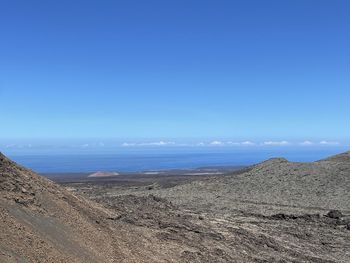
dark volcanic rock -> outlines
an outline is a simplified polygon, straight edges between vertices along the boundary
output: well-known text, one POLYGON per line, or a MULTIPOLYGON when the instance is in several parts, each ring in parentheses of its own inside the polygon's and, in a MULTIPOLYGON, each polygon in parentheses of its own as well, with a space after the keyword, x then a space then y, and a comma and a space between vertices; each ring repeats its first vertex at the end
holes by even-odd
POLYGON ((297 215, 280 213, 279 214, 275 214, 270 216, 265 217, 267 218, 275 220, 290 220, 301 219, 307 221, 313 221, 318 220, 321 218, 319 214, 311 214, 297 215))
POLYGON ((341 212, 338 210, 331 210, 325 215, 328 217, 334 219, 341 219, 342 215, 343 216, 341 212))

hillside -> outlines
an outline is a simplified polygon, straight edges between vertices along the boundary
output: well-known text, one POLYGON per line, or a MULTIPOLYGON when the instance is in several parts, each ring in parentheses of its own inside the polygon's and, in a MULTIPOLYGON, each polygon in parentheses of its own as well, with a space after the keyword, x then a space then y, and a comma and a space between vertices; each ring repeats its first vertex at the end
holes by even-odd
POLYGON ((0 239, 0 262, 92 262, 96 263, 105 262, 158 262, 162 262, 165 256, 153 234, 142 229, 131 228, 128 224, 116 221, 118 214, 113 211, 79 196, 74 195, 52 182, 16 164, 0 153, 0 220, 1 224, 0 239), (152 247, 147 242, 153 242, 152 247))
POLYGON ((212 178, 205 180, 195 182, 167 190, 160 190, 158 194, 163 197, 168 198, 179 204, 190 207, 192 202, 206 210, 211 211, 213 207, 222 212, 233 212, 241 210, 269 215, 281 212, 286 212, 299 214, 306 213, 321 213, 333 209, 338 209, 350 214, 350 153, 348 152, 319 161, 311 163, 294 163, 282 158, 274 158, 253 166, 239 174, 234 174, 230 176, 212 178), (185 197, 180 199, 175 197, 180 194, 185 197))

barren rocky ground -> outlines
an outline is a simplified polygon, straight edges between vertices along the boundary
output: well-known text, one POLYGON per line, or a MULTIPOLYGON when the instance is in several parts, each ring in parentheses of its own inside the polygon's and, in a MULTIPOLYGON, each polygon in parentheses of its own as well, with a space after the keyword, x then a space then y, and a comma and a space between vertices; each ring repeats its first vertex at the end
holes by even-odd
POLYGON ((0 156, 0 207, 1 211, 0 262, 350 262, 350 152, 314 163, 291 163, 283 159, 273 159, 233 174, 183 182, 171 187, 150 182, 146 185, 121 185, 116 182, 92 183, 72 183, 59 186, 11 162, 4 156, 0 156))

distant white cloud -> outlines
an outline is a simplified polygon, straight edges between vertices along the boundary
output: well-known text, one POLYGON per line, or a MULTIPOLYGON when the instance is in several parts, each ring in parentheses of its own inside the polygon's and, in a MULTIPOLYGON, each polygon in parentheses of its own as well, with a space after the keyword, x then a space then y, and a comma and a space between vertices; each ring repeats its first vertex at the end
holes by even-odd
POLYGON ((205 143, 204 142, 200 142, 195 145, 199 146, 205 146, 205 143))
POLYGON ((167 146, 174 145, 177 143, 170 141, 161 141, 157 142, 147 142, 135 143, 131 143, 123 142, 121 146, 125 147, 142 146, 167 146))
POLYGON ((31 144, 8 144, 4 147, 10 149, 20 149, 27 148, 31 148, 34 146, 31 144))
POLYGON ((300 145, 305 146, 313 145, 314 143, 310 141, 306 140, 306 141, 300 143, 300 145))
POLYGON ((319 144, 324 145, 339 145, 339 142, 333 141, 328 141, 322 140, 324 141, 320 141, 319 144))
POLYGON ((229 141, 225 144, 232 146, 248 146, 255 145, 255 143, 250 141, 235 142, 229 141))
POLYGON ((267 141, 263 142, 263 145, 276 146, 283 146, 291 144, 287 141, 283 140, 284 141, 267 141))
POLYGON ((216 140, 211 142, 210 141, 210 145, 215 146, 220 146, 224 145, 224 143, 220 141, 216 140))
POLYGON ((64 147, 77 148, 90 148, 105 147, 105 143, 101 142, 87 142, 89 143, 77 144, 68 145, 63 145, 64 147))
POLYGON ((240 145, 255 145, 255 143, 250 141, 245 141, 240 143, 242 144, 240 145))
POLYGON ((134 143, 129 143, 125 142, 120 145, 123 147, 127 147, 136 146, 136 144, 134 143))
POLYGON ((164 146, 171 145, 175 145, 175 142, 167 141, 161 141, 157 142, 153 142, 147 143, 143 143, 144 146, 164 146))

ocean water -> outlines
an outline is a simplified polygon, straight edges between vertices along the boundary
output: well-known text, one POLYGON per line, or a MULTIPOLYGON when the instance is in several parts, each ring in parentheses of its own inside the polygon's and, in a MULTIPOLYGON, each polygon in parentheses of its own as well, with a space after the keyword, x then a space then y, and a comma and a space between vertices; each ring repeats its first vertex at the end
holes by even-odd
POLYGON ((96 153, 92 152, 78 152, 74 153, 66 152, 40 152, 12 153, 6 154, 12 159, 18 163, 40 173, 90 172, 101 171, 108 171, 131 172, 155 170, 180 169, 188 169, 209 166, 226 166, 249 165, 274 157, 284 157, 291 161, 303 162, 319 160, 346 150, 338 147, 314 149, 315 148, 290 148, 284 149, 278 148, 260 149, 226 149, 222 150, 204 149, 200 150, 162 149, 157 149, 119 153, 108 152, 106 153, 100 152, 96 153))

